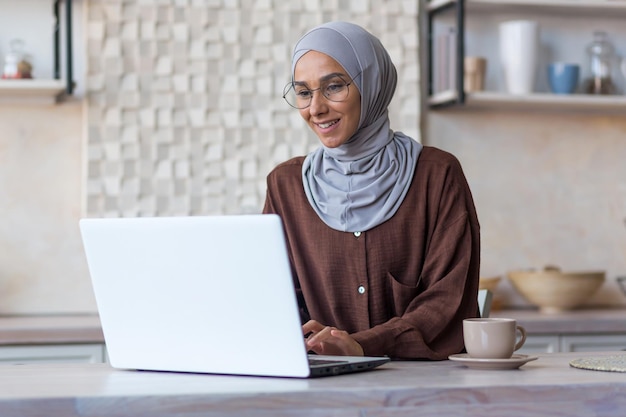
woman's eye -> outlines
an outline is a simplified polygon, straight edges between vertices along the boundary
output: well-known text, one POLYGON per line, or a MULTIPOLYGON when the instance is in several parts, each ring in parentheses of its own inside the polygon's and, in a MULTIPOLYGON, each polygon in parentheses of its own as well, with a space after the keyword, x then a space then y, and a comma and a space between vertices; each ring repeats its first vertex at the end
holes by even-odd
POLYGON ((298 90, 297 92, 296 90, 296 95, 300 98, 306 98, 310 97, 312 93, 311 92, 310 90, 298 90))
POLYGON ((338 83, 333 83, 328 85, 325 89, 326 92, 330 94, 333 94, 340 91, 344 89, 346 85, 345 83, 341 83, 337 82, 338 83))

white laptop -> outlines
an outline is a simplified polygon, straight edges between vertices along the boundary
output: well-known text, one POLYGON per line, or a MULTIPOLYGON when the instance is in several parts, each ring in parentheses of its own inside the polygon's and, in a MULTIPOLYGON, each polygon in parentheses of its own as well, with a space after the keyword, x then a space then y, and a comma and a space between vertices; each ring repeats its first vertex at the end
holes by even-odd
POLYGON ((288 377, 312 377, 367 370, 388 362, 388 358, 307 355, 281 221, 277 215, 234 215, 228 216, 81 219, 80 228, 110 363, 114 368, 126 369, 288 377), (310 358, 329 363, 309 365, 310 358))

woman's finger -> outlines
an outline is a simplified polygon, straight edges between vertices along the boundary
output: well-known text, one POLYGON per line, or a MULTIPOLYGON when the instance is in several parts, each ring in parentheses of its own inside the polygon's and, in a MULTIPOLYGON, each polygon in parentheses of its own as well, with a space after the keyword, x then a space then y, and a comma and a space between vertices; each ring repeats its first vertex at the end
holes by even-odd
POLYGON ((326 326, 323 325, 315 320, 310 320, 302 326, 303 334, 306 336, 310 334, 311 333, 316 333, 324 329, 326 326))
POLYGON ((318 345, 320 345, 324 342, 332 338, 331 330, 335 328, 328 327, 324 327, 318 331, 313 333, 312 335, 308 337, 306 341, 307 347, 312 348, 318 345))

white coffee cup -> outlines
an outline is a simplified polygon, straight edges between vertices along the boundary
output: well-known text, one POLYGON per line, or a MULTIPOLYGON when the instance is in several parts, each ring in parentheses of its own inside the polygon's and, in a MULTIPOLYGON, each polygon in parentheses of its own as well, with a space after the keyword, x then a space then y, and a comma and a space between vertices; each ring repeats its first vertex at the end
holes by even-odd
POLYGON ((473 358, 494 359, 506 359, 511 358, 514 352, 522 347, 526 339, 526 333, 525 329, 517 324, 515 319, 505 318, 474 318, 463 320, 463 332, 465 347, 469 356, 473 358))

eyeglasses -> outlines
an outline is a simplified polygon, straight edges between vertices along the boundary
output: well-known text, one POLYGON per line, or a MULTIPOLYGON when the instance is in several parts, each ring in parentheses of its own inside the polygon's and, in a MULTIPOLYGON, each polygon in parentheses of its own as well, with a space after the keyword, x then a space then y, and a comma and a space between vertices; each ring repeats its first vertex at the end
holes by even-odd
POLYGON ((321 83, 319 88, 313 89, 308 88, 305 84, 301 83, 291 82, 286 85, 283 91, 283 97, 289 105, 297 109, 304 109, 310 106, 314 92, 319 90, 328 101, 339 102, 346 100, 349 94, 349 87, 353 82, 355 77, 346 82, 341 75, 333 75, 331 79, 325 80, 321 83))

